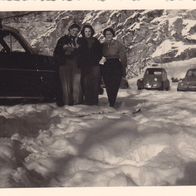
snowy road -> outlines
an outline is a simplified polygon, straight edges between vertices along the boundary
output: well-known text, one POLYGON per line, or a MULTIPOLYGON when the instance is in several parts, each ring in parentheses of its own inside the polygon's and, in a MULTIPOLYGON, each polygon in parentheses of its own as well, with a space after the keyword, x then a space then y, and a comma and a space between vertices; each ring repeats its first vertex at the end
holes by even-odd
POLYGON ((118 107, 115 109, 107 107, 107 101, 105 95, 100 98, 100 106, 67 106, 59 108, 52 104, 46 105, 18 105, 9 107, 3 106, 0 107, 0 167, 0 187, 31 187, 50 186, 54 187, 69 186, 133 186, 137 185, 141 186, 174 185, 196 185, 196 120, 195 116, 196 112, 196 92, 185 93, 176 91, 176 86, 172 86, 171 91, 148 91, 144 90, 140 92, 134 89, 120 90, 118 101, 118 107))

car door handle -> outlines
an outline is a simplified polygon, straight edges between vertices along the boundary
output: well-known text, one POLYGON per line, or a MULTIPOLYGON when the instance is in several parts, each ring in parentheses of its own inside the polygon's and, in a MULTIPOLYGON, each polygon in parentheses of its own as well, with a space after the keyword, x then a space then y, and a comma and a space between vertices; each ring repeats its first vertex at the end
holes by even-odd
POLYGON ((44 77, 42 76, 40 76, 41 83, 42 82, 44 81, 44 77))

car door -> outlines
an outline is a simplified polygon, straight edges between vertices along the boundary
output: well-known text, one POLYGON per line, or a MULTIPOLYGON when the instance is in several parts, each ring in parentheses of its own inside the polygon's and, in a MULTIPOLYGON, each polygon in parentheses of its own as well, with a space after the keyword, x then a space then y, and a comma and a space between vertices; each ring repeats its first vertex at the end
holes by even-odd
POLYGON ((59 87, 60 87, 60 83, 58 75, 58 69, 56 65, 53 57, 44 55, 35 55, 37 70, 37 76, 39 79, 40 84, 39 85, 39 90, 41 95, 45 97, 52 98, 56 97, 57 92, 59 87))
POLYGON ((21 40, 19 41, 16 35, 15 37, 13 33, 6 32, 2 33, 1 32, 0 51, 0 96, 3 97, 36 97, 40 95, 37 93, 37 89, 39 84, 36 64, 32 54, 27 51, 21 44, 21 40))

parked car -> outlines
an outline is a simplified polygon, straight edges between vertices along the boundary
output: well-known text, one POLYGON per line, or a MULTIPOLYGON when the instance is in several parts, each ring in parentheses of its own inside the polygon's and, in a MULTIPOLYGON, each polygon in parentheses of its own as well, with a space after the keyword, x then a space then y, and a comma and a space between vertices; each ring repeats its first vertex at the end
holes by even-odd
POLYGON ((178 82, 177 91, 196 91, 196 68, 194 69, 189 69, 186 73, 185 78, 182 79, 178 82))
POLYGON ((170 83, 167 77, 167 74, 165 69, 163 68, 147 68, 142 79, 137 80, 137 84, 138 90, 145 89, 150 89, 165 90, 169 90, 170 88, 170 83))
POLYGON ((56 65, 53 57, 39 54, 33 49, 20 33, 19 31, 11 27, 5 26, 0 25, 0 100, 32 100, 45 101, 56 102, 59 106, 62 102, 61 101, 60 80, 58 74, 58 68, 56 65))

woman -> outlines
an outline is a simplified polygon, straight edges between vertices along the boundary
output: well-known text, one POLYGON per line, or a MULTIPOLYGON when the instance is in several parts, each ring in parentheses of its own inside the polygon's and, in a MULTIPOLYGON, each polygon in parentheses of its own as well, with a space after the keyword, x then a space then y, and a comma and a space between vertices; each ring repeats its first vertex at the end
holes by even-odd
POLYGON ((126 77, 126 73, 127 59, 125 49, 123 45, 118 41, 113 39, 115 35, 114 29, 110 28, 106 28, 103 32, 103 34, 105 38, 105 43, 104 41, 102 50, 103 54, 102 63, 103 63, 102 70, 103 80, 105 84, 106 88, 106 90, 110 106, 112 107, 115 105, 116 99, 120 85, 122 77, 126 77))
POLYGON ((84 25, 81 32, 82 36, 78 41, 79 46, 78 51, 78 63, 79 67, 81 70, 81 82, 84 98, 84 104, 91 105, 98 105, 98 99, 100 84, 100 67, 99 62, 102 56, 102 51, 100 42, 94 37, 93 36, 95 32, 91 25, 84 25))
POLYGON ((54 56, 59 67, 59 74, 61 83, 62 91, 62 105, 67 105, 80 104, 82 101, 82 94, 80 82, 80 76, 81 76, 79 68, 78 70, 77 59, 77 47, 78 49, 77 41, 78 37, 77 37, 80 30, 80 26, 76 24, 73 24, 69 27, 68 31, 69 31, 68 35, 65 35, 58 40, 56 47, 54 51, 54 56))

